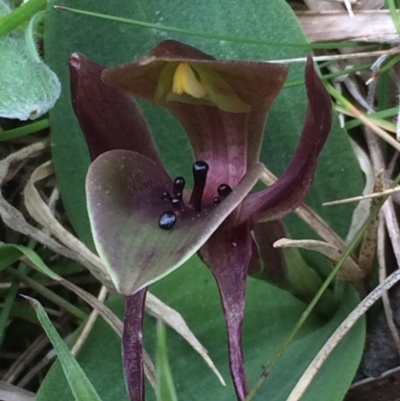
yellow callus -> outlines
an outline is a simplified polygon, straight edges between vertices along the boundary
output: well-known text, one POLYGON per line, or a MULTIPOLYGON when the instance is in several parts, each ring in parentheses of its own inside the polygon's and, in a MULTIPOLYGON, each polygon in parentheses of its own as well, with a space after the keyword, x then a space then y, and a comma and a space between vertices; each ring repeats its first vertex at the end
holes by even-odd
POLYGON ((202 84, 197 77, 195 73, 191 67, 188 63, 182 62, 177 67, 174 74, 173 79, 172 92, 175 94, 181 95, 185 93, 195 98, 205 98, 207 94, 205 89, 202 84))
POLYGON ((216 70, 211 66, 195 62, 191 63, 180 61, 178 62, 166 62, 160 73, 153 99, 154 104, 160 105, 165 102, 182 102, 182 103, 203 105, 216 107, 223 111, 233 113, 247 113, 251 110, 251 106, 243 101, 238 95, 235 90, 224 78, 224 74, 216 70))

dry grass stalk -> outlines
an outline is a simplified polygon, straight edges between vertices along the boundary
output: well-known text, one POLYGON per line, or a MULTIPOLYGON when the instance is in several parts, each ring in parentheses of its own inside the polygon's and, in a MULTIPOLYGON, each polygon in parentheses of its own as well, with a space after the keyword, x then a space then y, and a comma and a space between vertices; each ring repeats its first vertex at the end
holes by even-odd
POLYGON ((34 401, 35 399, 35 394, 29 391, 23 389, 19 387, 3 381, 0 381, 0 399, 8 401, 34 401))
MULTIPOLYGON (((364 233, 358 257, 358 262, 360 267, 365 274, 367 278, 371 277, 374 265, 374 259, 376 251, 377 243, 378 219, 379 218, 375 218, 368 226, 364 233)), ((375 181, 374 191, 383 191, 384 185, 382 174, 378 174, 375 181)), ((370 212, 377 206, 379 201, 376 199, 374 199, 370 202, 369 209, 370 212)))
POLYGON ((354 17, 349 21, 349 15, 347 11, 304 12, 300 11, 295 13, 308 38, 312 42, 352 41, 378 43, 391 44, 399 44, 400 40, 392 18, 388 10, 366 10, 354 12, 354 17))
POLYGON ((385 190, 384 190, 380 192, 375 192, 368 195, 364 195, 343 199, 333 201, 325 202, 321 205, 326 206, 331 206, 345 204, 355 202, 359 202, 364 200, 371 199, 379 198, 390 195, 400 192, 400 186, 395 186, 397 187, 385 190))
MULTIPOLYGON (((71 350, 71 355, 76 356, 77 355, 85 342, 91 331, 99 315, 99 311, 97 309, 93 309, 88 318, 80 335, 73 346, 71 350)), ((108 293, 107 288, 103 285, 101 288, 97 298, 100 303, 104 303, 108 293)))
POLYGON ((327 359, 340 342, 361 317, 367 312, 374 303, 382 297, 382 295, 400 281, 400 270, 396 270, 382 283, 378 286, 360 302, 360 303, 348 316, 340 325, 327 341, 305 371, 293 389, 286 401, 299 401, 327 359))
MULTIPOLYGON (((343 251, 346 249, 346 245, 340 237, 336 233, 316 212, 306 205, 303 202, 294 212, 305 222, 323 239, 330 244, 334 245, 334 246, 343 251)), ((261 179, 268 187, 277 181, 277 177, 269 170, 265 167, 264 173, 261 179)))
MULTIPOLYGON (((326 242, 315 240, 294 240, 286 238, 282 238, 274 243, 273 247, 278 248, 276 247, 283 248, 294 247, 314 251, 324 255, 333 262, 338 262, 344 253, 338 249, 338 248, 326 242)), ((361 280, 364 276, 364 272, 352 258, 347 258, 338 274, 338 277, 355 282, 361 280)))
MULTIPOLYGON (((377 250, 379 269, 379 282, 382 283, 384 282, 387 276, 385 245, 386 240, 385 239, 386 234, 385 231, 385 223, 384 218, 381 217, 379 222, 378 237, 377 250)), ((392 309, 387 291, 382 296, 382 300, 386 317, 386 319, 394 344, 400 357, 400 337, 396 326, 394 322, 394 318, 392 309)))

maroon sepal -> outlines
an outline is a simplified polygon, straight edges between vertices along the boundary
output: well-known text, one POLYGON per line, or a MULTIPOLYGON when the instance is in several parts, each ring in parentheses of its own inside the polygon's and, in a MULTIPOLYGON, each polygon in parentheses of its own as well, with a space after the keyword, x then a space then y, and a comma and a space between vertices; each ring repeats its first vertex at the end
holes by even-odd
POLYGON ((89 60, 83 55, 75 53, 70 56, 70 76, 72 104, 82 129, 89 151, 92 160, 107 151, 120 149, 134 151, 143 155, 159 164, 160 168, 164 168, 156 148, 151 132, 135 99, 130 96, 103 83, 100 78, 104 67, 89 60))
POLYGON ((288 167, 276 183, 262 191, 251 194, 247 197, 241 210, 241 221, 251 218, 255 221, 265 221, 281 219, 298 207, 310 190, 314 176, 318 157, 328 137, 332 122, 332 109, 331 100, 320 78, 314 69, 312 59, 309 55, 306 68, 306 85, 308 100, 309 101, 304 125, 298 146, 288 167))
POLYGON ((231 373, 238 400, 243 401, 247 394, 247 387, 242 348, 242 326, 244 310, 247 278, 249 265, 253 255, 252 240, 249 225, 246 223, 239 226, 231 227, 226 228, 225 224, 220 227, 213 235, 207 243, 200 249, 199 254, 205 264, 209 267, 215 278, 219 289, 227 327, 228 337, 229 356, 231 373))

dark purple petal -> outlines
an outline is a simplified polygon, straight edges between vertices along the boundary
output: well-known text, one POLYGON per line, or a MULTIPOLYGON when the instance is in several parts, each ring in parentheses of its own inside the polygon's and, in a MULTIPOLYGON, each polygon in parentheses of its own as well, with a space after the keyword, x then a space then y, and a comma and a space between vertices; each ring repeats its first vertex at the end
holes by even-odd
POLYGON ((159 165, 144 156, 134 152, 118 150, 105 153, 97 158, 90 167, 87 177, 86 188, 89 216, 96 248, 105 265, 110 276, 119 292, 124 295, 131 295, 140 289, 161 278, 177 268, 194 254, 208 239, 223 221, 236 209, 258 180, 263 169, 262 165, 257 164, 249 171, 235 190, 218 205, 211 205, 198 212, 182 204, 174 207, 170 200, 165 200, 162 193, 172 190, 173 182, 159 165), (163 229, 159 227, 160 218, 165 212, 174 213, 177 220, 171 229, 163 229))
POLYGON ((105 85, 100 79, 104 67, 86 59, 83 55, 75 53, 70 58, 71 91, 73 108, 80 124, 87 143, 92 161, 101 154, 114 149, 123 149, 139 152, 162 166, 161 162, 148 126, 137 103, 133 97, 105 85))
POLYGON ((235 188, 246 173, 247 165, 247 129, 248 115, 223 112, 214 107, 173 102, 168 108, 180 122, 187 134, 190 140, 195 159, 205 161, 209 166, 209 172, 206 185, 204 192, 204 203, 211 203, 213 199, 217 194, 217 188, 222 183, 229 185, 231 188, 235 188))
POLYGON ((304 125, 300 140, 294 155, 287 169, 275 184, 262 191, 249 195, 244 202, 241 219, 245 220, 251 217, 256 220, 263 221, 280 219, 298 207, 307 194, 312 184, 318 157, 328 137, 331 128, 332 116, 332 107, 330 98, 322 82, 315 71, 313 65, 313 60, 309 56, 306 68, 306 84, 308 99, 308 107, 304 125))
POLYGON ((165 40, 157 45, 157 46, 150 51, 150 55, 158 59, 166 60, 170 61, 181 60, 215 60, 215 58, 207 54, 196 48, 174 40, 165 40))
POLYGON ((252 239, 250 232, 250 228, 246 222, 240 226, 230 227, 226 228, 225 223, 220 227, 200 250, 199 255, 212 272, 218 285, 224 312, 228 334, 229 356, 231 373, 238 400, 243 401, 247 394, 247 387, 243 356, 241 340, 242 340, 242 325, 244 310, 247 276, 250 263, 253 254, 252 239))
POLYGON ((144 401, 145 397, 144 380, 143 357, 142 332, 145 300, 147 289, 144 289, 126 298, 126 304, 122 340, 122 346, 125 380, 127 387, 129 396, 131 401, 144 401))
MULTIPOLYGON (((187 62, 191 65, 209 69, 222 77, 224 81, 244 103, 250 106, 251 111, 246 113, 229 113, 216 107, 202 104, 193 104, 163 99, 159 104, 173 114, 183 126, 190 140, 196 160, 205 160, 210 166, 210 176, 219 177, 219 181, 235 187, 244 174, 246 167, 258 161, 266 117, 272 104, 282 87, 287 75, 287 68, 281 65, 258 62, 227 60, 216 60, 192 47, 178 42, 169 40, 161 43, 151 52, 151 56, 141 58, 129 63, 105 70, 102 75, 103 81, 116 88, 149 101, 154 101, 160 76, 166 65, 170 63, 177 66, 181 62, 187 62)), ((206 199, 212 199, 216 179, 210 179, 206 189, 206 199)))

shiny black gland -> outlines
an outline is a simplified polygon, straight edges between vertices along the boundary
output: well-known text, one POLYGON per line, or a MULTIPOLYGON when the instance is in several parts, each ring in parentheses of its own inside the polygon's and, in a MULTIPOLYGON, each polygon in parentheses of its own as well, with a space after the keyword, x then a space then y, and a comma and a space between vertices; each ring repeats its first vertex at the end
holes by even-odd
MULTIPOLYGON (((190 207, 199 212, 201 211, 203 194, 207 178, 209 167, 207 163, 203 161, 196 161, 193 165, 193 170, 194 186, 189 203, 190 207)), ((182 177, 175 177, 173 184, 172 196, 168 191, 163 192, 162 199, 171 203, 176 210, 178 210, 183 202, 182 199, 183 192, 185 185, 185 179, 182 177)), ((169 230, 174 226, 177 220, 177 215, 173 212, 164 212, 161 216, 158 223, 161 229, 169 230)), ((218 203, 219 197, 218 200, 214 200, 214 203, 218 203)))
POLYGON ((173 195, 176 197, 182 197, 182 195, 185 185, 185 179, 182 177, 179 177, 175 178, 173 186, 173 195))
POLYGON ((175 213, 173 212, 164 212, 159 219, 159 221, 158 223, 160 228, 166 230, 170 230, 175 224, 177 220, 177 217, 175 213))
POLYGON ((229 185, 225 184, 220 184, 217 190, 220 199, 222 200, 226 198, 232 191, 231 187, 229 185))

